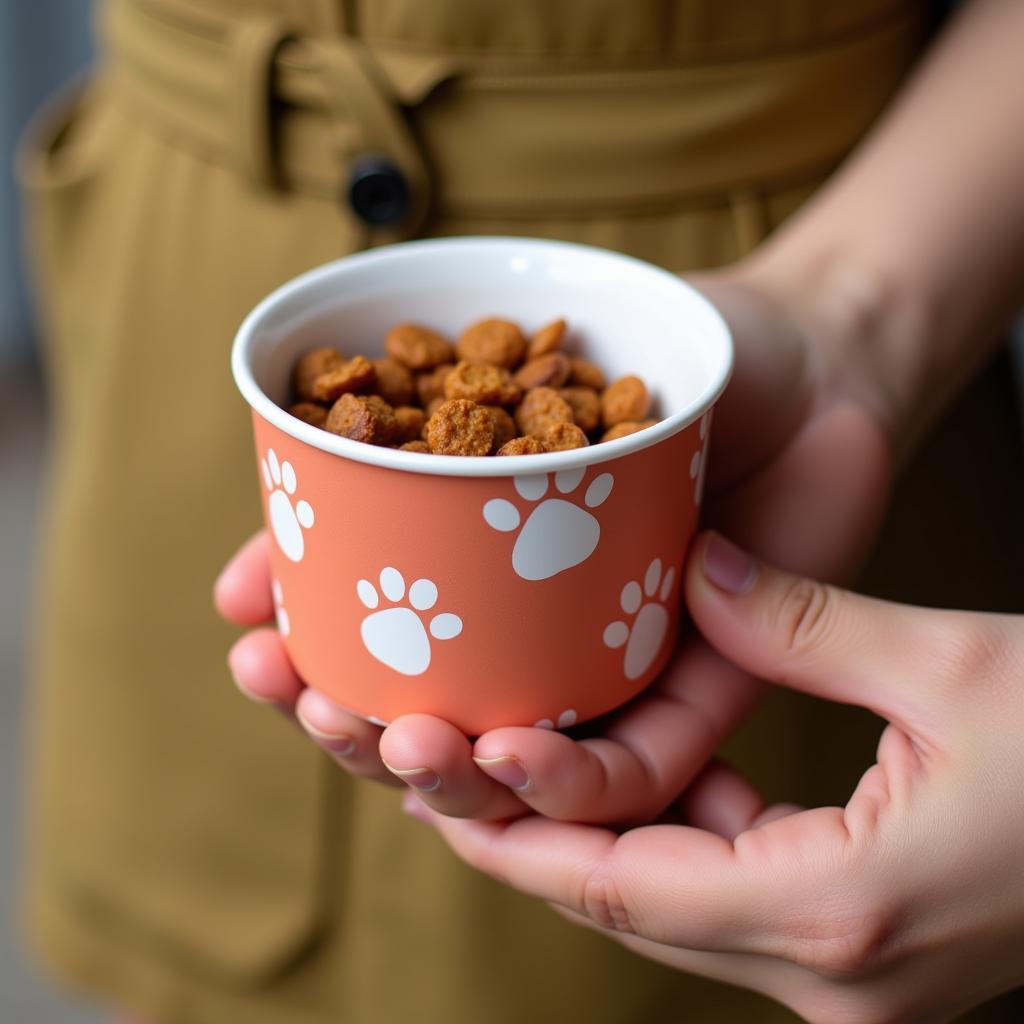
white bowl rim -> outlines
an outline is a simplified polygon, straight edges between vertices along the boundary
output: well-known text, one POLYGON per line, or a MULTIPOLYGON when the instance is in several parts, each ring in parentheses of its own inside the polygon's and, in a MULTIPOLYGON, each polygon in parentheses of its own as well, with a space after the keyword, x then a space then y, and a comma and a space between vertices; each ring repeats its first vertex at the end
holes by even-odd
POLYGON ((678 433, 703 416, 718 399, 731 378, 734 356, 731 333, 720 313, 704 295, 677 275, 638 258, 600 247, 540 238, 509 236, 460 236, 400 242, 352 254, 317 266, 280 285, 257 304, 243 320, 232 345, 231 366, 236 385, 251 408, 266 421, 293 438, 328 453, 362 463, 405 472, 462 477, 501 477, 551 473, 599 464, 648 448, 678 433), (513 245, 526 256, 558 252, 576 253, 619 261, 654 277, 660 277, 700 303, 721 332, 720 345, 723 357, 707 385, 689 405, 650 427, 618 439, 567 451, 515 456, 442 456, 371 445, 335 435, 296 418, 272 401, 257 383, 249 364, 249 353, 260 324, 276 306, 298 290, 315 285, 347 270, 387 261, 399 254, 417 251, 428 257, 434 250, 443 253, 461 249, 499 251, 513 245))

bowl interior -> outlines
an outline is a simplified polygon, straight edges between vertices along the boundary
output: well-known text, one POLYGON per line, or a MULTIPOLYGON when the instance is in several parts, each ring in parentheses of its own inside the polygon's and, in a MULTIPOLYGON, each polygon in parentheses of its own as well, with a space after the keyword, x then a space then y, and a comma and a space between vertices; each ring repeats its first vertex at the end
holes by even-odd
POLYGON ((515 320, 529 334, 559 316, 569 321, 566 351, 594 360, 611 380, 628 373, 643 377, 654 398, 653 417, 678 420, 676 430, 708 407, 727 382, 732 356, 728 329, 713 307, 696 291, 671 274, 643 262, 603 250, 564 243, 524 239, 460 238, 407 243, 362 253, 318 268, 279 288, 253 311, 240 331, 234 355, 236 376, 250 402, 265 414, 254 398, 252 385, 274 404, 288 403, 291 368, 297 356, 314 346, 335 345, 346 355, 382 356, 384 336, 394 324, 411 321, 431 326, 453 339, 473 321, 492 316, 515 320))

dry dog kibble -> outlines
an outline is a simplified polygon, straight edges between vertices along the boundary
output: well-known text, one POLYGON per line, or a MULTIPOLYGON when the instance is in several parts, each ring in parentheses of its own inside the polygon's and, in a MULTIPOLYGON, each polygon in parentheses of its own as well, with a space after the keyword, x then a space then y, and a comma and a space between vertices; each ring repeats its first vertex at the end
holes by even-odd
POLYGON ((416 388, 420 402, 425 408, 433 399, 444 396, 445 382, 449 373, 455 368, 453 363, 445 363, 430 371, 418 374, 416 378, 416 388))
POLYGON ((571 407, 575 423, 586 433, 591 433, 600 425, 601 417, 601 406, 600 397, 597 392, 590 388, 579 386, 561 388, 559 394, 571 407))
POLYGON ((443 362, 440 366, 421 374, 416 374, 416 392, 420 397, 420 404, 425 409, 434 398, 442 398, 444 394, 444 383, 455 368, 454 362, 443 362))
POLYGON ((408 406, 414 399, 414 378, 409 369, 391 357, 382 357, 372 361, 376 376, 375 392, 393 407, 408 406))
POLYGON ((446 400, 444 396, 440 395, 431 400, 426 406, 425 413, 428 422, 430 418, 446 400))
POLYGON ((489 363, 509 369, 514 369, 522 362, 526 348, 526 341, 519 326, 510 321, 494 318, 480 321, 466 329, 459 338, 456 347, 459 358, 474 363, 489 363))
POLYGON ((397 422, 392 408, 378 396, 356 396, 346 392, 337 400, 329 411, 325 425, 326 430, 351 439, 372 444, 388 444, 395 438, 397 422))
POLYGON ((453 348, 450 342, 440 334, 428 328, 414 324, 401 324, 391 329, 385 339, 385 347, 388 354, 412 370, 425 370, 432 369, 444 363, 453 361, 454 355, 453 348))
POLYGON ((395 440, 402 442, 409 442, 420 439, 427 419, 425 411, 414 406, 400 406, 394 409, 394 415, 396 422, 395 440))
POLYGON ((549 425, 543 432, 540 437, 549 451, 556 451, 573 449, 589 446, 589 441, 586 435, 580 427, 573 423, 557 422, 549 425))
POLYGON ((632 434, 655 424, 655 420, 649 419, 640 422, 626 421, 621 422, 613 426, 604 432, 600 439, 602 442, 614 440, 632 434))
POLYGON ((526 355, 527 359, 530 360, 549 353, 557 349, 560 345, 566 329, 566 323, 564 319, 557 319, 535 333, 529 342, 526 355))
POLYGON ((353 393, 364 390, 376 381, 376 373, 372 364, 362 356, 357 355, 317 377, 312 384, 312 397, 318 401, 331 403, 337 400, 342 394, 353 393))
POLYGON ((487 405, 503 405, 515 403, 521 397, 521 389, 505 367, 486 364, 476 364, 463 360, 458 363, 446 377, 444 387, 444 396, 449 399, 461 398, 487 405))
POLYGON ((543 386, 557 388, 565 383, 570 374, 570 360, 563 353, 553 352, 528 361, 515 374, 515 381, 525 390, 543 386))
POLYGON ((541 436, 549 425, 557 422, 574 423, 572 408, 555 390, 545 387, 539 387, 527 392, 515 413, 515 420, 522 434, 541 436))
POLYGON ((513 438, 500 447, 495 454, 501 456, 535 454, 546 453, 548 449, 544 442, 534 436, 522 436, 513 438))
POLYGON ((528 340, 516 322, 490 317, 464 329, 455 346, 432 328, 412 323, 398 324, 383 339, 388 355, 371 360, 359 354, 347 359, 338 348, 324 345, 302 355, 293 365, 291 414, 305 422, 350 439, 413 452, 458 455, 521 455, 568 450, 629 435, 656 422, 648 417, 651 399, 641 378, 628 374, 606 387, 603 370, 586 359, 561 350, 567 328, 564 319, 551 320, 528 340))
POLYGON ((292 415, 315 427, 323 427, 327 418, 327 410, 321 405, 311 402, 299 402, 292 405, 288 411, 292 415))
POLYGON ((445 455, 472 456, 489 455, 495 438, 493 421, 486 408, 464 399, 454 399, 443 402, 430 418, 426 428, 426 441, 432 453, 445 455))
POLYGON ((605 388, 606 380, 604 373, 594 363, 582 358, 574 357, 570 359, 571 370, 569 383, 574 386, 584 386, 600 392, 605 388))
POLYGON ((506 410, 499 406, 491 405, 486 407, 492 419, 494 427, 494 436, 493 447, 496 451, 516 437, 518 431, 515 422, 506 410))
POLYGON ((650 398, 645 385, 641 379, 631 375, 620 378, 607 387, 601 397, 602 411, 602 419, 605 427, 611 427, 621 422, 630 421, 640 421, 646 417, 650 406, 650 398))
POLYGON ((321 347, 308 352, 297 360, 293 372, 293 389, 297 398, 303 401, 314 401, 313 387, 314 381, 323 374, 338 367, 344 363, 344 356, 334 347, 321 347))

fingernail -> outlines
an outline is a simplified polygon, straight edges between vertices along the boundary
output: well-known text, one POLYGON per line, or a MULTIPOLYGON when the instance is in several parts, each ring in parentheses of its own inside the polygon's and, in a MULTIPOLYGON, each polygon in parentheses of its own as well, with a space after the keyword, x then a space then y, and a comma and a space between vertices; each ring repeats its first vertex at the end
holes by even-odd
POLYGON ((425 792, 432 792, 439 789, 442 781, 439 775, 429 768, 419 768, 407 770, 399 770, 384 762, 389 771, 412 787, 425 792))
POLYGON ((524 791, 530 786, 531 780, 524 766, 516 758, 508 756, 489 759, 473 758, 476 764, 490 777, 513 790, 524 791))
POLYGON ((295 717, 306 732, 320 747, 337 756, 350 756, 356 749, 355 740, 349 735, 342 733, 330 733, 322 731, 314 726, 300 714, 296 713, 295 717))
POLYGON ((402 806, 404 811, 412 817, 428 825, 433 825, 428 810, 418 796, 410 790, 406 790, 403 794, 402 799, 402 806))
POLYGON ((758 574, 758 566, 756 561, 744 551, 717 533, 712 533, 705 547, 703 559, 703 570, 710 582, 728 593, 739 594, 747 591, 753 586, 758 574))

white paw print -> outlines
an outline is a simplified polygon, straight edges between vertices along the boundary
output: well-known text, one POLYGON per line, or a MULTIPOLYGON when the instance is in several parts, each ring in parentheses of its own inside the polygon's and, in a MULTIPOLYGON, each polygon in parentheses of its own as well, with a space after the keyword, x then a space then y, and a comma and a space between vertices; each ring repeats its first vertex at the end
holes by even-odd
MULTIPOLYGON (((364 619, 361 625, 361 636, 367 649, 375 658, 396 671, 409 676, 420 675, 428 669, 431 659, 431 644, 421 614, 433 608, 438 598, 437 586, 428 579, 417 579, 408 588, 409 607, 392 607, 374 611, 364 619)), ((429 633, 435 640, 450 640, 462 633, 463 623, 460 617, 447 611, 433 616, 429 623, 429 633)), ((406 596, 406 585, 402 574, 394 567, 386 567, 380 572, 379 585, 385 599, 394 605, 406 596)), ((377 609, 381 600, 376 587, 368 580, 360 579, 357 584, 357 595, 367 609, 377 609)))
POLYGON ((565 729, 570 727, 576 723, 578 715, 574 709, 569 709, 562 712, 555 721, 546 718, 542 719, 535 723, 535 728, 552 729, 565 729))
POLYGON ((699 436, 701 440, 701 447, 692 457, 689 469, 691 479, 697 480, 694 495, 695 504, 699 505, 702 499, 706 474, 707 437, 712 413, 710 409, 701 419, 699 425, 699 436))
POLYGON ((671 566, 662 579, 662 561, 656 558, 650 563, 644 578, 643 590, 638 582, 630 581, 623 588, 620 598, 621 609, 628 615, 637 615, 631 627, 620 619, 606 626, 603 637, 606 646, 614 650, 626 644, 624 671, 627 678, 636 680, 648 670, 662 646, 670 619, 664 603, 670 595, 675 578, 675 570, 671 566), (660 582, 661 586, 657 599, 654 599, 660 582), (644 594, 649 600, 644 604, 644 594))
POLYGON ((288 636, 290 633, 290 618, 288 613, 284 606, 284 598, 283 589, 279 581, 275 579, 272 582, 272 590, 275 614, 278 628, 282 636, 288 636))
POLYGON ((270 494, 269 503, 269 516, 273 534, 283 553, 293 562, 300 562, 304 553, 303 529, 309 529, 314 524, 314 512, 308 501, 300 500, 293 507, 290 495, 295 493, 297 485, 296 474, 290 462, 279 463, 277 456, 273 449, 268 449, 266 456, 261 462, 264 481, 270 494))
MULTIPOLYGON (((596 550, 600 537, 600 524, 592 514, 573 502, 556 497, 540 501, 549 490, 549 474, 516 476, 513 484, 521 497, 530 502, 540 502, 529 515, 516 540, 512 555, 512 567, 521 578, 533 581, 547 579, 586 560, 596 550)), ((510 532, 520 528, 521 516, 517 507, 505 499, 494 498, 483 506, 484 519, 495 531, 510 532)), ((588 508, 597 508, 605 502, 612 491, 615 478, 607 472, 593 478, 582 499, 588 508)), ((585 474, 585 468, 561 471, 553 476, 557 492, 568 495, 577 490, 585 474)))

